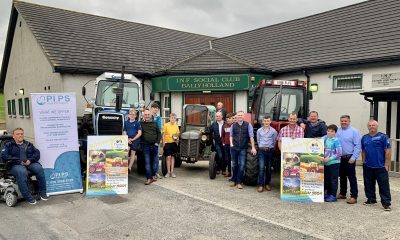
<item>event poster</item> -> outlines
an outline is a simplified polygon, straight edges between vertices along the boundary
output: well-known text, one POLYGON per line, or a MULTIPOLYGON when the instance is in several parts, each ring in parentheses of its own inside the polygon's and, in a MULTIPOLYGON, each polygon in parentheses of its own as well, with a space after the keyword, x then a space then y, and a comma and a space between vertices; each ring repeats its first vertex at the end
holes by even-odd
POLYGON ((128 194, 128 137, 125 135, 117 135, 115 136, 88 136, 87 176, 86 183, 86 196, 92 196, 111 195, 124 194, 128 194))
POLYGON ((82 184, 78 137, 77 126, 76 103, 75 93, 32 93, 31 98, 33 119, 35 140, 35 145, 39 150, 41 154, 40 162, 44 169, 46 181, 47 193, 50 195, 75 192, 83 192, 82 184))
POLYGON ((298 138, 294 139, 290 138, 282 138, 281 153, 281 199, 289 201, 312 202, 324 202, 324 166, 320 159, 324 154, 324 143, 322 139, 312 138, 298 138))

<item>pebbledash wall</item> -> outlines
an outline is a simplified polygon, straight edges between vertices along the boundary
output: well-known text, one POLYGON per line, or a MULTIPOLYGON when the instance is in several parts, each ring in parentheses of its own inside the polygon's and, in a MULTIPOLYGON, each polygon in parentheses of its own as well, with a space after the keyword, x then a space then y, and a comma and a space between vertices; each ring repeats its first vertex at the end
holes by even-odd
MULTIPOLYGON (((400 65, 392 65, 388 66, 366 67, 333 69, 313 73, 309 73, 310 79, 310 84, 318 84, 318 91, 313 93, 313 98, 310 102, 310 110, 318 111, 320 118, 324 120, 328 124, 335 124, 340 126, 339 119, 341 115, 346 114, 351 116, 351 124, 363 134, 368 133, 367 123, 370 118, 370 103, 359 93, 370 91, 395 88, 400 87, 400 65), (338 82, 343 81, 338 87, 338 82)), ((387 102, 380 102, 378 119, 379 123, 379 131, 386 132, 387 102)), ((396 135, 396 126, 399 119, 397 119, 397 108, 398 102, 391 102, 391 111, 390 115, 392 125, 390 134, 394 139, 396 135)), ((304 79, 304 74, 286 74, 275 76, 279 79, 304 79)))

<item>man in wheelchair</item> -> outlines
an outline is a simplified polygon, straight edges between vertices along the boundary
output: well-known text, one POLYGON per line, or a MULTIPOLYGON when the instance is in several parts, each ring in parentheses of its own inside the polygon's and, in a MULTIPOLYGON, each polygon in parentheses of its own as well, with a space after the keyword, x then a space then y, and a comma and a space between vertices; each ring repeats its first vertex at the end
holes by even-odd
POLYGON ((40 156, 40 151, 33 146, 33 144, 25 140, 24 139, 24 130, 21 128, 17 128, 13 130, 13 139, 6 143, 4 147, 1 152, 1 156, 3 160, 8 162, 7 164, 9 173, 15 177, 17 182, 18 187, 23 197, 31 204, 36 204, 36 199, 32 195, 30 191, 29 186, 28 177, 30 174, 35 175, 38 183, 38 192, 41 199, 45 201, 49 199, 48 198, 46 192, 46 182, 43 168, 39 162, 40 156))

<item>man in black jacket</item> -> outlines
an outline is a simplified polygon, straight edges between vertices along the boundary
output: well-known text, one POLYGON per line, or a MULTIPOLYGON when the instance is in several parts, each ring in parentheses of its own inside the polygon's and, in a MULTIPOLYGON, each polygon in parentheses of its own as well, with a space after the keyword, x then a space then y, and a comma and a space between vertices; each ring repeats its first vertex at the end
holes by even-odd
POLYGON ((327 128, 326 123, 318 118, 318 112, 316 111, 311 111, 307 120, 303 119, 299 119, 298 122, 303 129, 305 130, 305 134, 304 137, 307 138, 319 138, 325 136, 327 133, 327 128))
POLYGON ((21 128, 17 128, 13 130, 13 140, 6 143, 1 153, 1 156, 3 160, 9 161, 9 170, 12 175, 16 178, 19 189, 24 198, 31 204, 36 204, 36 200, 32 195, 29 189, 28 184, 28 171, 35 175, 38 182, 39 192, 40 198, 45 201, 48 200, 46 192, 46 183, 44 171, 40 163, 38 162, 40 158, 40 154, 39 150, 34 147, 32 143, 24 140, 24 130, 21 128))
POLYGON ((141 121, 142 133, 141 139, 142 143, 145 162, 146 178, 145 185, 151 184, 156 178, 157 173, 152 166, 159 162, 159 153, 158 151, 161 138, 161 132, 158 127, 156 122, 151 120, 151 113, 149 110, 145 110, 143 114, 144 118, 144 121, 141 121))
POLYGON ((223 175, 227 174, 226 173, 226 165, 223 160, 224 158, 224 153, 221 136, 222 134, 222 128, 224 123, 223 119, 222 121, 223 116, 222 112, 218 112, 215 114, 216 120, 217 121, 213 123, 210 128, 210 136, 212 137, 216 153, 217 161, 217 174, 219 174, 221 170, 223 175))

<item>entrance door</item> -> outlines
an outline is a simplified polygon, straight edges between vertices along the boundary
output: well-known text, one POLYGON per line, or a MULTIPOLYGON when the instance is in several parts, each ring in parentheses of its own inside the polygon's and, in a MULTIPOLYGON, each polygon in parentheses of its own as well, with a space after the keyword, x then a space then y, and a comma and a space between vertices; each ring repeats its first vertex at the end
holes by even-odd
POLYGON ((224 108, 228 111, 226 112, 229 113, 233 112, 233 93, 186 93, 185 96, 185 104, 194 104, 211 105, 216 106, 217 102, 221 102, 224 104, 224 108))

